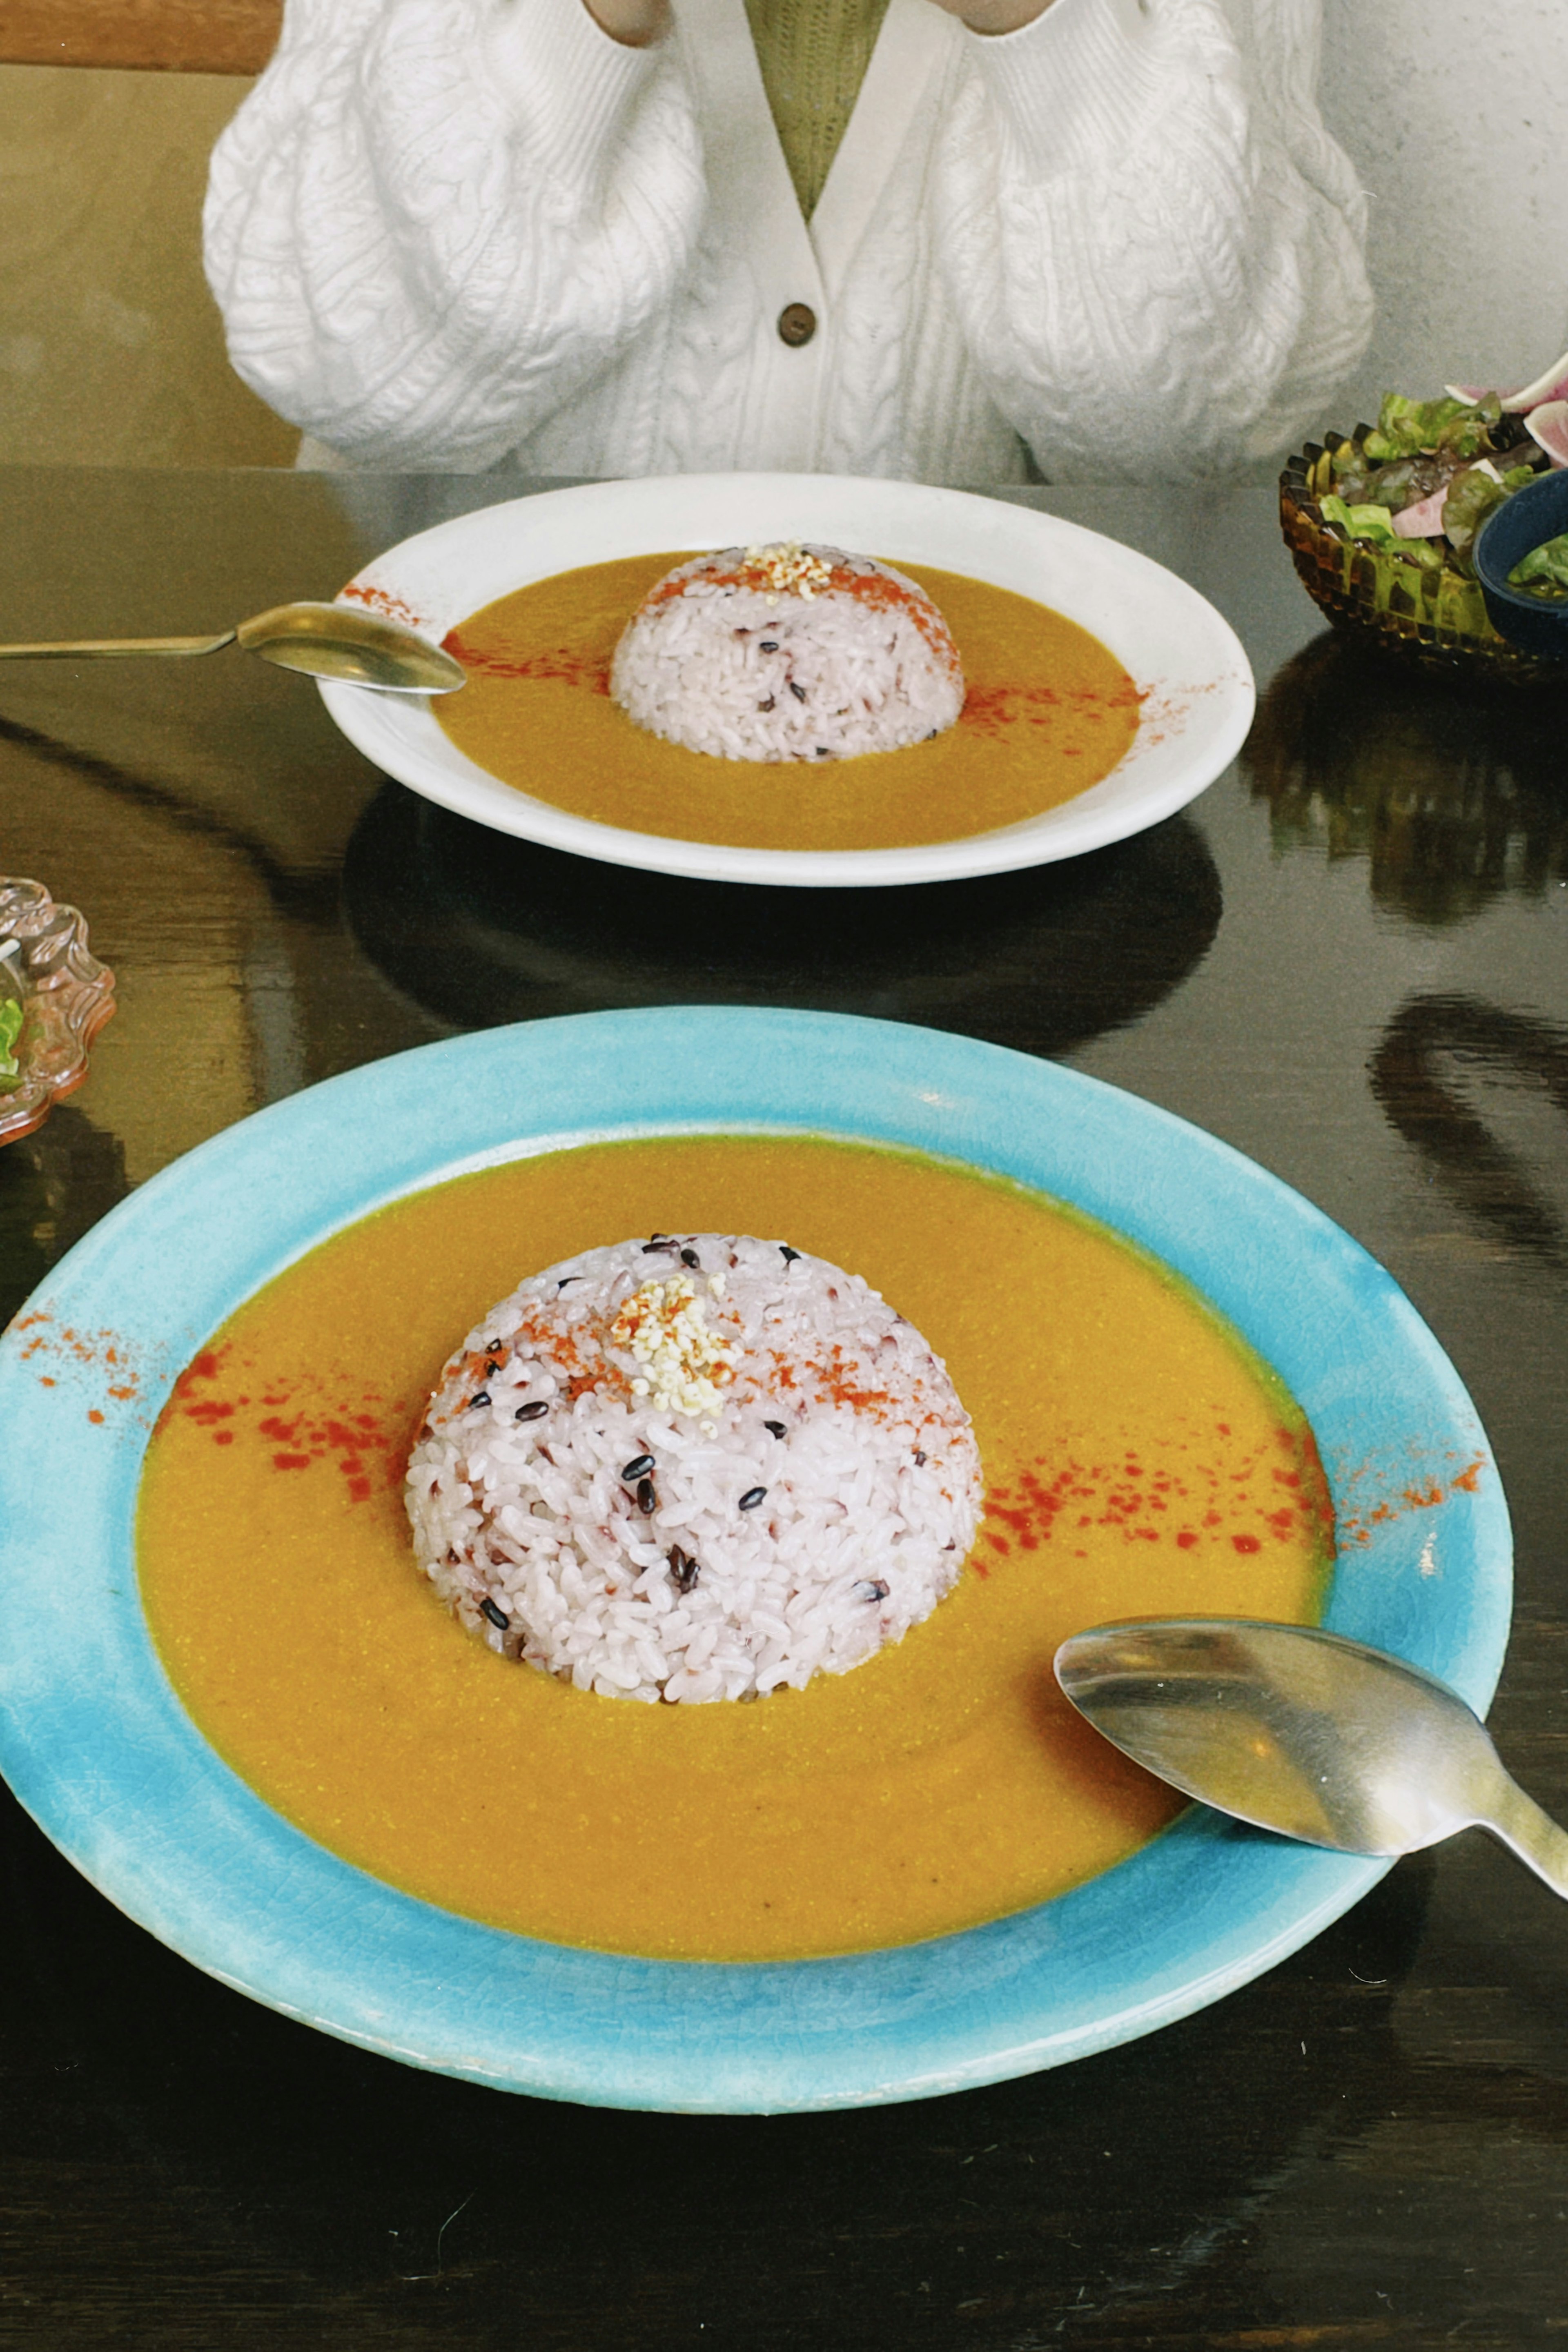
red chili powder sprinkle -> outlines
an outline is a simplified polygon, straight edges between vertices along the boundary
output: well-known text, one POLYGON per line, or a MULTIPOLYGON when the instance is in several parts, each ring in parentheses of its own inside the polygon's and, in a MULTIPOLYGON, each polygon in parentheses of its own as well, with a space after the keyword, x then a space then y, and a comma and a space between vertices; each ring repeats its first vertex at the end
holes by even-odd
MULTIPOLYGON (((935 655, 951 664, 954 658, 952 645, 944 624, 924 594, 883 573, 859 572, 844 563, 829 566, 826 579, 813 582, 813 596, 830 590, 850 594, 858 601, 879 610, 903 609, 935 655)), ((779 583, 765 559, 743 557, 739 564, 721 570, 704 568, 698 576, 705 585, 739 588, 795 601, 795 593, 779 583)), ((686 593, 687 580, 668 575, 649 591, 639 609, 647 612, 686 593)))
MULTIPOLYGON (((1363 1548, 1373 1543, 1376 1531, 1394 1523, 1411 1511, 1437 1509, 1458 1492, 1477 1494, 1485 1459, 1478 1454, 1451 1474, 1426 1471, 1400 1486, 1384 1485, 1387 1473, 1380 1465, 1363 1464, 1341 1472, 1340 1485, 1347 1498, 1342 1507, 1339 1527, 1341 1543, 1363 1548), (1377 1496, 1376 1501, 1352 1501, 1361 1487, 1371 1487, 1377 1496)), ((1462 1458, 1450 1453, 1450 1462, 1462 1458)))
POLYGON ((53 1369, 37 1372, 40 1384, 51 1388, 59 1385, 58 1373, 114 1370, 119 1377, 105 1391, 116 1402, 132 1402, 141 1391, 137 1374, 126 1367, 123 1339, 110 1330, 83 1331, 69 1326, 58 1325, 48 1310, 41 1307, 16 1319, 8 1328, 13 1335, 27 1334, 17 1352, 24 1362, 38 1361, 53 1369))
POLYGON ((547 646, 526 652, 481 647, 466 639, 456 627, 443 639, 443 648, 472 675, 521 680, 557 682, 605 696, 609 695, 609 664, 601 656, 591 656, 569 646, 547 646))
POLYGON ((162 1419, 180 1417, 219 1446, 233 1445, 238 1436, 270 1444, 269 1465, 279 1473, 306 1471, 318 1463, 330 1462, 343 1480, 351 1502, 368 1502, 378 1486, 398 1487, 404 1475, 408 1444, 404 1415, 372 1389, 324 1401, 313 1381, 302 1381, 299 1392, 277 1384, 253 1397, 229 1347, 199 1354, 180 1376, 162 1419), (232 1392, 212 1394, 213 1386, 226 1381, 232 1392))
MULTIPOLYGON (((1043 730, 1078 719, 1091 722, 1139 709, 1143 693, 1128 678, 1105 688, 1085 688, 1065 690, 1048 685, 1005 681, 984 688, 970 684, 959 724, 991 737, 1022 724, 1043 730)), ((1073 744, 1067 751, 1067 756, 1082 756, 1082 745, 1073 744)))
POLYGON ((1242 1457, 1215 1458, 1194 1444, 1176 1444, 1173 1463, 1152 1476, 1134 1454, 1115 1465, 1039 1457, 1010 1484, 994 1484, 988 1491, 981 1536, 990 1549, 1005 1558, 1015 1547, 1030 1552, 1052 1539, 1057 1521, 1065 1511, 1074 1530, 1113 1529, 1124 1542, 1163 1544, 1189 1552, 1205 1541, 1227 1541, 1243 1555, 1261 1552, 1266 1541, 1283 1542, 1310 1530, 1332 1547, 1332 1507, 1310 1436, 1280 1426, 1270 1442, 1242 1457), (1295 1498, 1289 1506, 1279 1505, 1277 1478, 1295 1498), (1282 1469, 1275 1453, 1282 1453, 1289 1466, 1282 1469))
POLYGON ((424 630, 427 625, 426 619, 404 600, 388 591, 374 585, 352 582, 339 593, 342 599, 359 603, 373 610, 417 630, 424 630))

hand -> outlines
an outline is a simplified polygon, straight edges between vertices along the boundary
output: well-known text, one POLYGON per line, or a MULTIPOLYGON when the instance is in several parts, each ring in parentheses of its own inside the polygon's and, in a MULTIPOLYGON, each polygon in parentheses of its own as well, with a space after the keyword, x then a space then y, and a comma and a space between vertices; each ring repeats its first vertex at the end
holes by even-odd
POLYGON ((1000 35, 1015 31, 1034 21, 1051 5, 1051 0, 934 0, 934 4, 961 17, 970 29, 982 35, 1000 35))
POLYGON ((670 0, 584 0, 589 11, 604 31, 622 45, 637 47, 649 46, 662 37, 671 24, 670 0))

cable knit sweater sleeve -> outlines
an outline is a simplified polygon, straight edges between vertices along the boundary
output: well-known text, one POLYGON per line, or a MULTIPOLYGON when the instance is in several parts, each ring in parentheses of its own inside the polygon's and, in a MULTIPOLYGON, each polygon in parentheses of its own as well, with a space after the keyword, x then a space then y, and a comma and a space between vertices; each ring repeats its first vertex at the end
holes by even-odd
POLYGON ((361 466, 482 468, 552 415, 626 351, 669 300, 689 263, 705 203, 700 150, 686 88, 663 51, 626 47, 603 34, 579 0, 289 0, 279 53, 214 153, 205 220, 207 268, 237 372, 276 409, 361 466))
POLYGON ((1324 131, 1314 105, 1320 23, 1313 0, 1057 0, 1042 17, 1013 36, 967 38, 974 67, 938 150, 935 189, 941 264, 964 336, 991 394, 1050 478, 1170 478, 1174 453, 1184 474, 1276 452, 1312 421, 1360 356, 1371 325, 1371 300, 1361 257, 1365 209, 1350 165, 1324 131), (980 110, 988 109, 1001 138, 982 135, 980 110))

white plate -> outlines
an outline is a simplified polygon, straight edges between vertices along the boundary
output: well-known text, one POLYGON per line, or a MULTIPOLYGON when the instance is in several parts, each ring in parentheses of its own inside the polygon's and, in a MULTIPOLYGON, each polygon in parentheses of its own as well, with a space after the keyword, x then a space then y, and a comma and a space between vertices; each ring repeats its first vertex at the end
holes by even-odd
POLYGON ((1027 821, 982 835, 902 848, 830 852, 779 851, 694 842, 625 830, 583 819, 500 782, 457 750, 426 705, 331 682, 320 688, 330 714, 352 741, 382 769, 436 803, 499 830, 602 861, 704 878, 814 887, 909 884, 999 872, 1073 856, 1142 830, 1184 806, 1222 772, 1244 741, 1256 703, 1250 667, 1233 630, 1195 590, 1149 559, 1082 527, 994 499, 898 482, 819 476, 733 474, 612 482, 541 494, 481 509, 407 540, 376 559, 342 593, 408 621, 437 640, 476 610, 526 584, 563 571, 643 553, 789 540, 828 542, 900 562, 938 566, 1024 594, 1063 614, 1098 636, 1130 672, 1144 697, 1137 736, 1111 774, 1072 800, 1027 821))

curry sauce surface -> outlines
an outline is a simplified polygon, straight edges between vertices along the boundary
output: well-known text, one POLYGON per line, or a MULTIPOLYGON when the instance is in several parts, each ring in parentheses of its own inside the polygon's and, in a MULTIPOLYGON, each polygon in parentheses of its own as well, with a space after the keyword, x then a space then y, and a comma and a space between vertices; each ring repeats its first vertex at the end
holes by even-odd
POLYGON ((1326 1488, 1302 1415, 1236 1335, 1173 1276, 1095 1224, 1023 1189, 916 1156, 822 1140, 702 1137, 611 1145, 530 1159, 411 1197, 332 1238, 246 1304, 183 1376, 151 1444, 138 1524, 142 1593, 154 1640, 186 1707, 213 1746, 266 1801, 348 1862, 444 1907, 545 1939, 667 1958, 759 1959, 886 1947, 962 1928, 1042 1900, 1123 1857, 1173 1816, 1175 1801, 1081 1725, 1055 1688, 1050 1658, 1068 1633, 1116 1615, 1199 1611, 1307 1620, 1318 1616, 1330 1555, 1326 1488), (407 1442, 450 1348, 526 1274, 592 1245, 648 1230, 755 1232, 863 1272, 934 1344, 973 1417, 986 1475, 988 1515, 959 1586, 927 1622, 864 1666, 749 1704, 653 1706, 583 1693, 493 1654, 450 1619, 415 1566, 401 1494, 407 1442))
POLYGON ((470 676, 463 692, 437 701, 436 715, 455 744, 498 780, 584 819, 658 835, 741 846, 798 851, 884 848, 962 838, 1020 822, 1070 799, 1102 779, 1119 762, 1137 730, 1140 698, 1131 677, 1096 637, 1062 615, 1015 593, 930 567, 901 564, 942 610, 961 656, 969 691, 958 723, 933 740, 898 751, 813 763, 721 760, 669 743, 638 727, 608 698, 609 665, 622 630, 651 585, 685 556, 670 551, 592 566, 532 583, 476 612, 445 640, 470 676))

